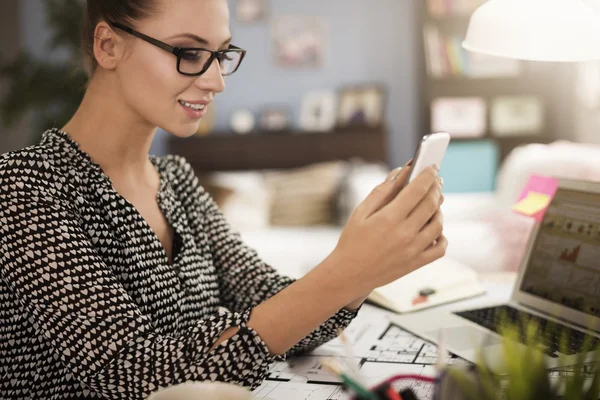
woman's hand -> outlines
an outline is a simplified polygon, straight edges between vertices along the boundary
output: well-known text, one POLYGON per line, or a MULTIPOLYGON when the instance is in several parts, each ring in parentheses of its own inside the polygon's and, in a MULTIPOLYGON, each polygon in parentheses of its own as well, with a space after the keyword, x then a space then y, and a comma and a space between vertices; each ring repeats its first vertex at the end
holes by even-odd
POLYGON ((439 208, 443 202, 442 186, 437 169, 432 167, 426 170, 402 190, 403 185, 410 173, 410 168, 404 168, 397 174, 375 188, 365 201, 358 206, 349 219, 346 225, 336 248, 330 256, 329 262, 322 265, 331 269, 332 279, 340 279, 351 288, 357 300, 347 306, 354 309, 354 303, 359 304, 373 289, 387 284, 445 255, 447 241, 443 234, 443 216, 439 208))
MULTIPOLYGON (((342 308, 357 308, 372 290, 395 280, 445 255, 447 243, 442 233, 442 215, 439 209, 443 199, 436 169, 428 169, 402 190, 403 184, 411 170, 405 167, 396 179, 391 179, 379 185, 353 213, 348 222, 334 251, 321 264, 277 294, 255 307, 247 324, 257 331, 268 347, 271 354, 282 354, 320 326, 342 308)), ((225 339, 235 333, 231 328, 222 335, 225 339)))

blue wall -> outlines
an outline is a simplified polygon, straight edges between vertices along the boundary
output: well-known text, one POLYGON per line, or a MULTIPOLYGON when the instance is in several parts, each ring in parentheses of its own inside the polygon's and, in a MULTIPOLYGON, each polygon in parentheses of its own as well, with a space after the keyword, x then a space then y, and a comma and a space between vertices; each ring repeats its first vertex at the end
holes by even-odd
MULTIPOLYGON (((303 95, 312 89, 336 89, 342 86, 370 82, 382 82, 389 88, 387 122, 391 132, 389 143, 389 157, 392 165, 402 165, 413 153, 420 120, 420 106, 417 68, 421 64, 418 58, 416 15, 417 0, 271 0, 270 16, 287 15, 318 15, 325 19, 329 31, 328 54, 325 67, 317 70, 285 70, 274 65, 271 49, 269 21, 265 21, 250 25, 239 23, 235 20, 234 0, 228 0, 232 11, 231 30, 236 44, 249 50, 242 69, 227 79, 227 90, 216 98, 215 105, 217 114, 216 129, 227 129, 230 114, 237 108, 248 108, 257 113, 265 106, 287 104, 292 111, 296 126, 303 95)), ((43 39, 45 35, 43 2, 39 0, 22 0, 22 14, 24 41, 27 47, 39 54, 44 54, 43 39)), ((168 134, 159 131, 151 152, 164 153, 164 139, 168 134)))

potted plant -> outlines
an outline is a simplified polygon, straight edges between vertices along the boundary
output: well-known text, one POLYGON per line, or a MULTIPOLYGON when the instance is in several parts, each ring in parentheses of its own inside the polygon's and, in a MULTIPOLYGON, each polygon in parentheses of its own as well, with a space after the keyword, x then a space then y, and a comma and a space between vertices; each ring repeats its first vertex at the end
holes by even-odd
MULTIPOLYGON (((536 349, 543 337, 550 334, 554 328, 553 324, 542 330, 536 322, 522 322, 506 324, 507 328, 502 329, 503 343, 504 368, 501 374, 494 373, 481 355, 476 365, 465 367, 446 366, 441 373, 436 395, 439 400, 495 400, 499 399, 510 400, 552 400, 556 399, 573 400, 598 400, 600 396, 600 369, 593 363, 586 363, 586 355, 595 354, 595 359, 600 361, 600 349, 593 349, 590 341, 585 341, 575 365, 567 365, 563 357, 559 362, 560 377, 556 380, 550 377, 544 354, 536 349), (518 345, 519 339, 523 339, 526 347, 518 345)), ((561 339, 559 352, 564 354, 567 347, 567 335, 560 335, 561 339)))

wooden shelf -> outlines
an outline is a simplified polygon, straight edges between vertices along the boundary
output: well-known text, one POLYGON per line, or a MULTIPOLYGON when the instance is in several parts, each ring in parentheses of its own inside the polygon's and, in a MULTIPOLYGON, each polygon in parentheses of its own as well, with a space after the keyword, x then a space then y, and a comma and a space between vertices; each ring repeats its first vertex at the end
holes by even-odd
POLYGON ((358 158, 371 162, 380 162, 387 163, 386 136, 385 128, 346 128, 324 133, 316 132, 297 132, 239 135, 226 132, 219 132, 203 137, 195 136, 187 139, 169 138, 169 153, 183 155, 198 172, 249 170, 280 169, 302 167, 313 163, 358 158))

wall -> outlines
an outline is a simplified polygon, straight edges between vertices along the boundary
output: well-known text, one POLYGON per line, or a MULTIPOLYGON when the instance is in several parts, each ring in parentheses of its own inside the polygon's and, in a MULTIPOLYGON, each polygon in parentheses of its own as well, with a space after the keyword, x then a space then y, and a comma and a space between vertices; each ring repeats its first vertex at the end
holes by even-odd
POLYGON ((366 82, 384 82, 389 88, 387 112, 387 122, 391 130, 389 148, 390 160, 393 165, 398 165, 412 156, 416 134, 419 109, 417 79, 418 58, 415 19, 415 0, 380 0, 373 2, 366 0, 335 0, 271 1, 271 15, 319 15, 327 22, 329 30, 328 57, 324 68, 317 70, 286 70, 274 65, 268 23, 249 25, 237 22, 235 18, 234 1, 230 0, 232 33, 236 44, 248 50, 248 55, 239 71, 227 80, 227 90, 215 101, 218 128, 227 128, 229 115, 237 108, 246 107, 257 113, 266 105, 286 104, 290 106, 297 121, 303 95, 312 89, 336 89, 345 85, 366 82))
MULTIPOLYGON (((229 0, 232 11, 231 28, 236 43, 249 51, 241 71, 227 79, 228 90, 217 98, 215 104, 217 112, 217 129, 227 129, 229 116, 234 109, 242 107, 258 112, 264 106, 283 103, 290 106, 296 118, 305 92, 311 89, 336 89, 343 85, 365 82, 383 82, 389 87, 389 101, 387 111, 387 120, 391 130, 389 152, 392 165, 400 165, 412 155, 416 141, 419 106, 416 68, 419 62, 416 51, 415 5, 417 0, 379 0, 375 2, 364 0, 271 0, 271 15, 301 14, 323 16, 329 26, 329 47, 327 64, 323 69, 312 71, 281 70, 272 64, 269 28, 267 21, 250 26, 236 22, 234 10, 235 0, 229 0)), ((21 0, 21 16, 25 46, 38 54, 44 54, 44 39, 47 35, 44 19, 43 1, 39 0, 21 0)), ((157 134, 152 153, 164 153, 167 133, 157 134)))

